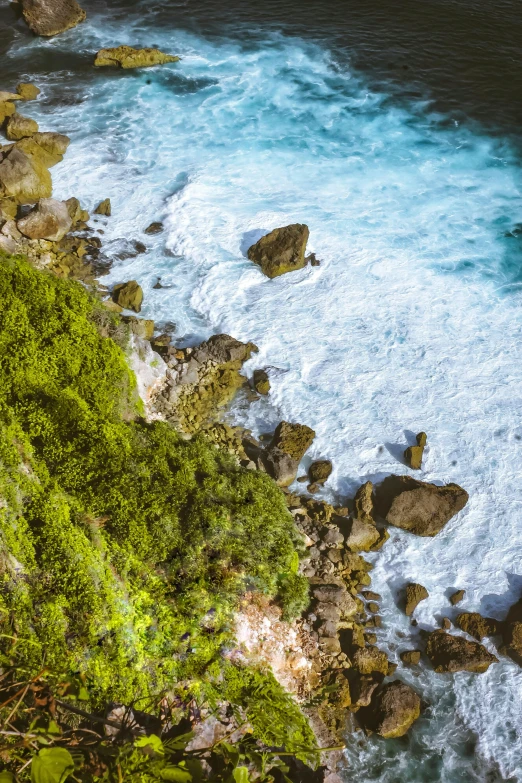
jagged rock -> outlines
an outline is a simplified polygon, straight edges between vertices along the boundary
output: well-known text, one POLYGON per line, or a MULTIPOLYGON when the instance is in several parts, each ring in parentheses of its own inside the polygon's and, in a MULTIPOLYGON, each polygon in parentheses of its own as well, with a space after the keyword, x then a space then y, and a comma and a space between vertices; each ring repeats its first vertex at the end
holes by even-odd
POLYGON ((296 478, 299 462, 293 459, 290 455, 278 448, 273 447, 266 451, 264 458, 264 463, 267 471, 270 475, 280 487, 287 487, 291 485, 296 478))
POLYGON ((377 672, 386 676, 388 669, 388 660, 386 654, 376 647, 369 646, 362 648, 357 648, 352 657, 352 664, 360 673, 368 675, 377 672))
POLYGON ((111 202, 109 198, 106 198, 98 204, 98 205, 94 210, 94 214, 98 214, 106 216, 111 216, 111 202))
POLYGON ((522 666, 522 599, 521 599, 511 607, 503 624, 503 639, 506 653, 520 666, 522 666))
POLYGON ((435 671, 440 673, 466 671, 477 673, 484 673, 491 664, 499 661, 496 657, 487 651, 485 647, 477 642, 472 642, 460 637, 449 634, 442 630, 438 630, 429 634, 426 650, 426 654, 430 660, 435 671))
POLYGON ((128 282, 119 284, 114 287, 112 293, 112 297, 113 301, 123 308, 132 310, 136 312, 140 312, 143 299, 143 292, 141 286, 135 281, 133 280, 128 282))
POLYGON ((10 117, 15 114, 16 110, 15 104, 9 101, 0 101, 0 126, 5 122, 6 118, 10 117))
POLYGON ((379 541, 380 534, 374 524, 358 519, 353 519, 349 524, 349 531, 346 538, 346 546, 353 551, 369 551, 379 541))
POLYGON ((144 340, 151 340, 154 333, 154 327, 155 325, 153 320, 144 319, 133 316, 122 316, 122 320, 129 325, 131 331, 135 336, 144 340))
POLYGON ((42 239, 50 241, 57 242, 63 238, 72 227, 72 221, 68 209, 67 204, 53 199, 41 199, 36 206, 28 215, 17 222, 17 228, 23 235, 33 240, 38 240, 42 239))
POLYGON ((2 220, 15 219, 17 215, 18 206, 14 200, 7 198, 0 198, 0 219, 2 220))
POLYGON ((20 149, 24 149, 28 154, 38 154, 47 167, 51 167, 62 161, 65 153, 70 143, 69 137, 63 134, 48 132, 39 132, 33 135, 31 141, 37 145, 38 150, 31 152, 32 146, 30 147, 29 140, 24 140, 17 145, 20 149))
POLYGON ((308 471, 308 475, 311 483, 320 485, 324 484, 332 473, 332 464, 330 460, 317 460, 311 464, 308 471))
POLYGON ((152 222, 143 232, 148 235, 155 235, 160 233, 164 230, 164 226, 162 222, 152 222))
POLYGON ((373 486, 372 482, 368 481, 359 488, 354 499, 354 515, 357 520, 371 524, 375 523, 373 516, 373 508, 374 504, 373 497, 373 486))
POLYGON ((450 630, 452 625, 450 620, 446 617, 443 617, 440 623, 441 628, 445 630, 450 630))
POLYGON ((409 447, 405 450, 404 455, 405 460, 409 467, 413 469, 420 470, 422 465, 422 460, 425 446, 427 441, 427 437, 426 433, 422 432, 416 435, 416 439, 417 445, 409 447))
POLYGON ((52 194, 52 181, 48 169, 63 159, 63 155, 69 143, 69 138, 60 134, 46 133, 38 133, 30 138, 26 138, 0 150, 0 197, 9 197, 21 204, 33 203, 42 198, 50 198, 52 194))
POLYGON ((65 201, 69 215, 71 219, 73 226, 80 222, 85 223, 89 220, 89 214, 86 210, 82 209, 81 205, 78 199, 73 196, 65 201))
POLYGON ((259 394, 263 395, 267 395, 270 390, 270 383, 268 375, 265 370, 261 369, 256 369, 253 374, 253 384, 254 388, 259 394))
POLYGON ((31 83, 19 83, 17 87, 17 92, 21 99, 26 101, 29 100, 33 100, 37 98, 41 91, 37 86, 31 83))
POLYGON ((345 538, 341 531, 336 527, 327 527, 321 530, 321 540, 329 546, 338 546, 344 544, 345 538))
POLYGON ((454 606, 461 602, 463 600, 466 591, 461 589, 452 594, 449 599, 451 604, 454 606))
POLYGON ((305 425, 283 421, 277 426, 269 448, 277 448, 288 454, 299 463, 305 453, 312 443, 316 433, 310 428, 305 425))
POLYGON ((355 599, 349 594, 344 585, 340 585, 327 583, 311 584, 311 596, 317 601, 317 605, 314 610, 316 614, 324 619, 332 619, 332 614, 327 618, 322 607, 326 604, 331 604, 340 610, 342 616, 346 618, 352 617, 358 611, 358 605, 355 599))
POLYGON ((16 112, 10 116, 6 124, 6 135, 9 140, 13 141, 17 141, 23 138, 31 136, 39 130, 37 122, 16 112))
POLYGON ((207 361, 211 361, 217 364, 230 366, 239 369, 243 363, 249 359, 252 353, 258 350, 254 343, 243 343, 228 335, 224 334, 214 335, 194 349, 193 355, 196 361, 202 363, 207 361))
POLYGON ((401 661, 406 665, 410 666, 419 664, 421 657, 421 651, 417 650, 408 650, 410 651, 405 651, 400 654, 401 661))
POLYGON ((248 258, 260 266, 264 274, 270 278, 274 278, 285 273, 303 268, 306 264, 305 256, 306 246, 309 236, 309 228, 303 224, 293 224, 288 226, 275 229, 248 249, 248 258))
POLYGON ((0 102, 19 100, 22 98, 19 94, 6 91, 0 91, 0 102))
POLYGON ((416 583, 411 583, 406 586, 405 593, 405 612, 407 616, 411 616, 419 603, 429 597, 429 594, 425 587, 416 583))
POLYGON ((369 706, 373 694, 380 683, 372 677, 367 675, 360 675, 354 671, 350 679, 350 686, 352 706, 360 708, 369 706))
POLYGON ((96 66, 106 66, 121 67, 125 69, 143 67, 147 67, 179 61, 179 57, 166 54, 155 48, 148 48, 136 49, 129 46, 123 45, 115 48, 102 49, 97 53, 94 64, 96 66))
POLYGON ((420 715, 421 707, 421 700, 417 693, 403 682, 397 680, 382 686, 373 696, 370 705, 359 712, 361 720, 366 730, 374 732, 385 738, 394 738, 404 736, 420 715))
POLYGON ((22 9, 26 23, 35 34, 47 37, 53 36, 63 32, 75 26, 86 18, 86 13, 75 0, 22 0, 22 9))
POLYGON ((455 623, 457 627, 475 638, 479 641, 486 637, 499 634, 501 630, 499 622, 492 618, 486 618, 475 612, 470 613, 462 613, 457 616, 455 623))
POLYGON ((465 490, 455 484, 440 486, 419 481, 409 476, 398 476, 392 475, 385 479, 377 488, 376 499, 376 511, 387 523, 421 536, 434 536, 444 527, 446 523, 466 505, 469 496, 465 490))

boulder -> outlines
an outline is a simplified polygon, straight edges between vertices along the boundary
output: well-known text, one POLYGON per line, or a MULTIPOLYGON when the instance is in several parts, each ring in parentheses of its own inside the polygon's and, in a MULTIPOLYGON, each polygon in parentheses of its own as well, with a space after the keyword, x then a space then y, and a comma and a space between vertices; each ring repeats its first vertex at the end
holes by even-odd
POLYGON ((244 343, 226 334, 220 334, 212 336, 194 349, 193 356, 197 362, 202 363, 209 361, 216 364, 240 369, 243 363, 249 359, 253 352, 257 352, 257 347, 253 342, 244 343))
POLYGON ((8 118, 6 125, 6 135, 9 140, 13 141, 17 141, 23 138, 31 136, 35 133, 37 133, 39 128, 37 122, 16 112, 8 118))
POLYGON ((458 615, 455 622, 456 626, 462 630, 475 638, 479 641, 486 637, 496 635, 501 632, 500 623, 496 620, 492 618, 486 618, 478 613, 474 612, 469 613, 465 612, 458 615))
POLYGON ((160 233, 164 230, 164 226, 162 222, 152 222, 143 232, 148 235, 155 235, 160 233))
POLYGON ((256 369, 253 374, 253 387, 259 394, 264 395, 268 394, 270 390, 270 383, 268 375, 265 370, 261 369, 256 369))
POLYGON ((520 666, 522 666, 522 598, 511 607, 505 620, 502 626, 503 638, 506 653, 520 666))
MULTIPOLYGON (((38 132, 32 136, 32 142, 36 144, 38 148, 37 154, 41 157, 47 167, 51 167, 62 161, 66 151, 70 143, 69 137, 63 134, 48 132, 38 132)), ((22 142, 17 146, 22 147, 25 143, 25 148, 27 148, 27 142, 22 142)))
POLYGON ((324 484, 332 473, 332 462, 329 460, 316 460, 309 466, 308 475, 311 483, 320 485, 324 484))
POLYGON ((98 214, 106 216, 111 216, 111 202, 109 198, 106 198, 98 204, 94 210, 94 214, 98 214))
POLYGON ((6 118, 11 117, 16 111, 16 107, 14 103, 9 101, 0 101, 0 126, 5 122, 6 118))
POLYGON ((94 65, 99 67, 104 66, 120 67, 125 69, 143 67, 148 67, 168 63, 177 62, 180 58, 172 55, 166 54, 155 48, 150 48, 136 49, 129 46, 124 45, 114 48, 103 49, 98 52, 95 59, 94 65))
MULTIPOLYGON (((36 202, 39 198, 49 198, 52 193, 52 182, 50 174, 46 166, 38 155, 30 155, 15 145, 2 156, 0 162, 0 196, 12 198, 21 204, 36 202)), ((34 147, 38 146, 33 141, 34 147)))
POLYGON ((270 447, 266 452, 263 460, 268 474, 274 479, 278 486, 283 487, 288 487, 293 483, 297 475, 299 461, 295 460, 287 453, 276 447, 270 447))
POLYGON ((411 583, 406 586, 405 593, 405 612, 407 616, 411 616, 419 603, 429 597, 429 594, 425 587, 416 583, 411 583))
POLYGON ((419 481, 409 476, 400 476, 392 475, 385 479, 377 488, 376 499, 376 511, 387 523, 421 536, 434 536, 444 527, 446 523, 466 505, 469 496, 467 492, 455 483, 441 486, 419 481))
POLYGON ((260 266, 264 274, 271 279, 283 274, 303 268, 307 263, 305 257, 306 246, 309 236, 309 228, 303 224, 293 224, 288 226, 275 229, 248 249, 248 258, 260 266))
POLYGON ((22 0, 22 9, 26 23, 35 34, 47 37, 53 36, 63 32, 75 26, 86 18, 86 13, 75 0, 22 0))
POLYGON ((17 92, 22 100, 33 100, 37 98, 41 91, 37 86, 31 83, 19 83, 17 87, 17 92))
POLYGON ((416 445, 407 448, 404 453, 404 458, 409 467, 413 469, 420 470, 422 465, 422 460, 425 446, 427 441, 427 437, 426 433, 422 432, 416 435, 416 445))
POLYGON ((66 203, 50 198, 40 200, 35 208, 25 217, 17 221, 17 228, 23 235, 33 240, 45 240, 59 242, 72 227, 72 221, 66 203))
POLYGON ((368 731, 375 732, 385 738, 394 738, 404 736, 420 715, 421 707, 421 699, 415 691, 403 682, 397 680, 382 686, 373 696, 370 706, 360 711, 359 714, 364 727, 368 731))
POLYGON ((354 499, 354 515, 356 519, 370 524, 374 524, 373 511, 374 502, 373 497, 373 486, 372 482, 368 481, 359 488, 354 499))
POLYGON ((4 220, 15 219, 17 215, 18 206, 14 200, 7 198, 0 198, 0 220, 4 220))
POLYGON ((114 287, 112 291, 112 298, 114 302, 124 309, 129 309, 140 313, 143 299, 143 292, 141 286, 135 281, 133 280, 128 282, 119 284, 114 287))
POLYGON ((358 519, 354 519, 349 522, 349 531, 346 537, 346 546, 352 551, 368 551, 380 540, 380 534, 374 524, 358 519))
POLYGON ((298 462, 300 462, 305 453, 312 443, 316 433, 306 425, 291 423, 283 421, 277 426, 269 448, 277 448, 289 455, 298 462))
POLYGON ((461 602, 463 600, 466 591, 461 589, 452 594, 449 599, 451 604, 454 606, 461 602))
POLYGON ((79 201, 76 197, 71 197, 65 201, 69 215, 71 219, 73 226, 80 222, 86 223, 89 219, 89 214, 86 210, 82 209, 81 205, 79 201))
POLYGON ((22 98, 19 94, 5 91, 0 91, 0 102, 19 100, 22 98))
POLYGON ((379 682, 371 676, 365 675, 361 675, 353 670, 350 677, 350 690, 351 702, 353 707, 367 707, 371 702, 372 695, 379 685, 379 682))
POLYGON ((426 654, 430 660, 435 671, 441 673, 465 671, 476 673, 484 673, 492 663, 498 662, 497 658, 493 655, 482 645, 477 642, 472 642, 458 636, 451 635, 442 630, 438 630, 429 634, 426 649, 426 654))
POLYGON ((406 665, 410 666, 414 665, 418 665, 420 663, 421 655, 421 651, 417 650, 408 650, 410 651, 405 651, 400 654, 401 661, 406 665))
POLYGON ((386 677, 388 669, 388 660, 386 654, 376 647, 369 646, 367 647, 358 647, 352 657, 352 663, 354 668, 358 670, 360 674, 368 675, 377 672, 386 677))

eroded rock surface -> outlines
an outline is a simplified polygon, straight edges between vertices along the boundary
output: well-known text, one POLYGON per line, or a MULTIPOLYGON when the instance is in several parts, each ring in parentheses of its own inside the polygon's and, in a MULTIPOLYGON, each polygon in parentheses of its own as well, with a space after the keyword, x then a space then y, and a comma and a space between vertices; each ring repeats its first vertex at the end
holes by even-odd
POLYGON ((95 59, 94 66, 105 66, 120 67, 125 69, 154 66, 167 63, 177 62, 181 58, 164 53, 157 49, 153 48, 146 48, 138 49, 128 46, 123 45, 118 47, 103 49, 98 52, 95 59))
POLYGON ((482 645, 477 642, 468 641, 462 637, 449 634, 442 630, 438 630, 429 634, 426 649, 426 654, 430 660, 435 671, 441 673, 452 673, 462 671, 466 671, 474 673, 484 673, 492 663, 498 662, 497 658, 493 655, 482 645))
POLYGON ((27 24, 36 35, 50 37, 66 31, 86 19, 86 13, 75 0, 22 0, 23 15, 27 24))
POLYGON ((405 612, 407 616, 411 616, 419 603, 429 597, 429 594, 425 587, 417 583, 409 583, 405 589, 405 612))
POLYGON ((309 236, 309 228, 303 224, 293 224, 288 226, 275 229, 248 249, 248 258, 260 266, 264 274, 271 279, 283 274, 303 268, 307 262, 305 258, 306 247, 309 236))
POLYGON ((420 715, 421 707, 421 699, 415 691, 403 682, 396 680, 382 686, 373 696, 369 707, 361 711, 361 719, 365 728, 370 731, 375 732, 385 738, 397 738, 405 735, 420 715))
POLYGON ((33 210, 25 217, 17 221, 17 228, 23 235, 30 239, 42 239, 50 241, 57 242, 63 238, 72 228, 73 222, 66 202, 61 202, 54 199, 41 199, 33 210))

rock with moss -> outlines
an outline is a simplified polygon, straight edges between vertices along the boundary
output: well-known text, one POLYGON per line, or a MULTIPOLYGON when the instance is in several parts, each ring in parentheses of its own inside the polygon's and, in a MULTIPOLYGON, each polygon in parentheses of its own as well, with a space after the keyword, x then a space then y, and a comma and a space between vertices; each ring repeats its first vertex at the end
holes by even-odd
POLYGON ((456 626, 462 630, 475 638, 479 641, 486 637, 497 635, 501 632, 501 624, 493 618, 484 617, 476 612, 465 612, 459 614, 455 621, 456 626))
POLYGON ((89 214, 86 210, 82 208, 79 200, 75 197, 71 197, 64 202, 66 204, 68 212, 72 222, 72 225, 75 226, 79 223, 86 223, 89 219, 89 214))
POLYGON ((426 649, 426 654, 436 672, 443 673, 452 673, 462 671, 466 671, 474 673, 484 673, 492 663, 497 663, 498 659, 483 646, 477 642, 470 642, 462 637, 449 634, 442 630, 438 630, 429 634, 426 649))
POLYGON ((259 266, 265 275, 270 278, 274 278, 283 274, 303 268, 307 262, 305 258, 306 248, 309 236, 309 228, 303 224, 293 224, 285 227, 275 229, 249 248, 248 253, 248 258, 259 266))
POLYGON ((314 484, 322 485, 327 481, 331 474, 333 469, 332 462, 329 460, 317 460, 312 462, 308 470, 308 476, 311 483, 314 484))
POLYGON ((143 300, 143 291, 140 285, 134 280, 132 280, 127 282, 115 285, 112 291, 112 298, 114 302, 124 309, 128 309, 138 313, 141 311, 141 307, 143 300))
POLYGON ((17 228, 22 234, 30 239, 42 239, 56 242, 62 239, 72 227, 72 223, 67 204, 53 199, 41 199, 33 210, 25 217, 17 221, 17 228))
POLYGON ((268 375, 266 371, 262 369, 256 369, 253 374, 253 386, 257 393, 263 395, 267 395, 270 390, 270 381, 268 375))
POLYGON ((403 529, 420 536, 434 536, 466 505, 469 495, 464 489, 456 484, 449 484, 441 486, 419 481, 409 476, 401 476, 391 475, 378 486, 376 493, 376 511, 387 523, 403 529))
POLYGON ((34 34, 46 37, 51 37, 64 32, 74 27, 86 19, 86 13, 75 0, 22 0, 22 8, 24 19, 34 34))
POLYGON ((32 100, 36 99, 41 92, 39 88, 35 85, 31 83, 19 83, 17 87, 17 92, 21 99, 25 101, 32 100))
POLYGON ((270 446, 280 449, 291 456, 295 460, 299 462, 313 442, 316 433, 308 426, 300 424, 283 421, 276 427, 270 446))
POLYGON ((407 465, 413 469, 420 470, 422 466, 422 462, 424 451, 427 441, 427 437, 426 433, 422 432, 416 435, 416 445, 407 448, 404 453, 404 458, 407 465))
POLYGON ((111 206, 111 202, 109 198, 106 198, 99 203, 94 210, 94 214, 106 216, 111 216, 112 209, 111 206))
POLYGON ((428 598, 429 594, 425 587, 417 583, 409 583, 405 589, 405 612, 407 616, 411 616, 420 602, 428 598))
POLYGON ((404 736, 419 717, 421 710, 421 699, 411 687, 400 681, 396 680, 381 687, 373 696, 369 707, 359 712, 360 717, 364 727, 367 731, 374 732, 387 739, 395 738, 404 736))
POLYGON ((362 674, 368 675, 376 672, 386 676, 388 669, 388 660, 386 654, 376 647, 370 646, 358 648, 352 656, 352 665, 362 674))
POLYGON ((179 57, 164 53, 157 49, 153 48, 146 48, 138 49, 125 45, 118 47, 103 49, 98 52, 95 59, 94 65, 100 67, 105 66, 120 67, 125 69, 155 66, 179 61, 179 57))

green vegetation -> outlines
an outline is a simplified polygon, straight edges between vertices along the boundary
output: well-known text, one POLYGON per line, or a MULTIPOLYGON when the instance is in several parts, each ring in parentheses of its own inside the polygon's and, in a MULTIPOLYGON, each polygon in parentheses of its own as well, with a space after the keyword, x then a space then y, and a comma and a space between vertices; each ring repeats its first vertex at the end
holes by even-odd
POLYGON ((239 595, 250 588, 278 598, 288 618, 300 612, 307 602, 307 582, 296 574, 298 537, 282 494, 265 475, 238 467, 234 460, 199 437, 186 442, 165 422, 144 422, 134 380, 121 347, 126 338, 119 317, 109 314, 81 285, 34 270, 23 258, 0 259, 0 649, 6 662, 14 657, 30 676, 44 668, 55 673, 80 673, 88 687, 90 708, 101 708, 109 699, 126 703, 172 690, 175 683, 190 684, 191 694, 218 693, 218 681, 232 702, 246 707, 254 730, 268 743, 311 742, 306 721, 271 676, 223 664, 223 653, 231 643, 230 620, 239 595))

